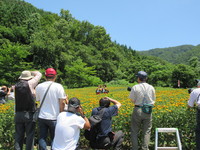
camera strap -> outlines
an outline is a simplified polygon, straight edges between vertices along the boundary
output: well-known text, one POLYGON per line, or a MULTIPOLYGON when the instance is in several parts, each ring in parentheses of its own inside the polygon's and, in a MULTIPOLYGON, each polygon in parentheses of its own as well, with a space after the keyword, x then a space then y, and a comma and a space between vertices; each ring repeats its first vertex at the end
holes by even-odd
POLYGON ((196 104, 199 100, 200 95, 200 93, 197 98, 196 104))

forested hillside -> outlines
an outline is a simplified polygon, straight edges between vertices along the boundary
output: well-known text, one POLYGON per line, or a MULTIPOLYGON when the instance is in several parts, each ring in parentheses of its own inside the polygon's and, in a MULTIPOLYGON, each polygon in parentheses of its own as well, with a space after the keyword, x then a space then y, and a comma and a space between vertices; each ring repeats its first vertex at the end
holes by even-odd
POLYGON ((177 80, 181 80, 181 85, 184 87, 188 87, 194 85, 194 79, 199 77, 198 59, 196 65, 174 65, 157 57, 147 56, 140 55, 130 47, 111 41, 111 37, 107 33, 105 28, 101 26, 95 26, 89 22, 76 20, 68 10, 61 10, 59 15, 41 10, 36 8, 30 4, 20 0, 0 0, 0 14, 1 18, 0 23, 0 72, 1 76, 0 80, 0 84, 10 85, 16 82, 21 72, 26 69, 36 69, 44 72, 45 68, 52 67, 54 68, 59 72, 58 81, 69 88, 75 87, 96 86, 99 84, 124 80, 122 81, 133 82, 135 79, 135 73, 140 70, 144 70, 149 74, 149 78, 148 82, 154 85, 161 86, 176 86, 177 80))
POLYGON ((153 49, 146 51, 144 51, 138 52, 143 55, 149 56, 149 55, 158 57, 170 62, 174 64, 185 64, 190 65, 190 60, 192 60, 195 58, 193 57, 198 57, 198 61, 200 61, 200 57, 197 56, 200 56, 200 45, 195 46, 191 45, 183 45, 181 46, 172 47, 166 48, 159 48, 153 49))

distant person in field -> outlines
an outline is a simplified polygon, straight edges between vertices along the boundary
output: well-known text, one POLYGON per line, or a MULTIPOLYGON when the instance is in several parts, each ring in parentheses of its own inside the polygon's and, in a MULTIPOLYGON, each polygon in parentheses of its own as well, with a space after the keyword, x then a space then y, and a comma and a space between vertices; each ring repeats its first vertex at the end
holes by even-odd
POLYGON ((102 92, 103 93, 109 93, 109 91, 106 85, 103 85, 102 92))
POLYGON ((196 120, 197 124, 196 125, 196 150, 200 150, 200 80, 197 84, 197 88, 192 90, 191 94, 190 92, 190 97, 188 103, 188 107, 194 107, 194 104, 196 104, 197 109, 196 120))
POLYGON ((138 84, 133 86, 131 89, 130 95, 129 97, 134 104, 135 106, 133 110, 132 116, 131 119, 131 134, 132 150, 137 150, 139 149, 138 142, 138 138, 139 130, 142 129, 142 144, 141 149, 144 150, 149 150, 148 146, 149 144, 151 131, 152 125, 152 113, 148 114, 142 111, 142 107, 144 104, 144 103, 152 105, 155 103, 156 96, 154 87, 147 83, 146 84, 147 78, 147 73, 143 71, 139 71, 136 76, 137 78, 138 84))
POLYGON ((100 85, 99 84, 96 90, 96 94, 101 94, 102 92, 102 86, 100 85))

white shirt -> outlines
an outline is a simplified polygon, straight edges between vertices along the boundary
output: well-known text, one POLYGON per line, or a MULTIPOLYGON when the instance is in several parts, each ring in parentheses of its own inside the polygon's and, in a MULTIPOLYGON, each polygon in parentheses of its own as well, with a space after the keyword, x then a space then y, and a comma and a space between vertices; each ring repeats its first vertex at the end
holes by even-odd
POLYGON ((193 107, 196 102, 197 105, 200 106, 200 97, 199 94, 200 94, 200 88, 195 89, 191 92, 189 101, 188 101, 188 104, 190 107, 193 107), (199 97, 198 96, 199 96, 199 97), (197 98, 198 98, 198 99, 197 98))
POLYGON ((47 81, 40 84, 36 87, 36 101, 40 101, 40 105, 48 86, 51 84, 52 83, 52 84, 47 94, 44 102, 40 110, 39 118, 50 120, 56 120, 58 115, 60 112, 60 102, 59 104, 60 99, 65 99, 66 97, 66 95, 64 89, 62 85, 58 83, 50 81, 47 81))
POLYGON ((57 122, 55 130, 55 137, 54 137, 52 149, 55 150, 73 150, 75 149, 80 136, 80 129, 82 129, 84 127, 85 121, 82 117, 76 115, 76 114, 68 112, 61 112, 58 117, 57 120, 57 122))
POLYGON ((140 83, 132 87, 131 92, 129 97, 135 105, 139 105, 141 106, 144 104, 142 103, 150 104, 154 104, 155 102, 156 97, 155 94, 155 90, 153 86, 147 83, 140 83), (145 98, 145 100, 143 103, 143 99, 145 98))

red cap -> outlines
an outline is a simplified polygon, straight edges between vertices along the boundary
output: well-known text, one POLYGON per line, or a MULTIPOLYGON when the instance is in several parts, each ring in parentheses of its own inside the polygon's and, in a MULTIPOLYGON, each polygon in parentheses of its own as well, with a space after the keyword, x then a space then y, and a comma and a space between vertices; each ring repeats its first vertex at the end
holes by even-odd
POLYGON ((56 69, 51 68, 47 68, 49 69, 46 69, 45 74, 45 76, 52 77, 56 75, 57 74, 55 70, 56 69))

